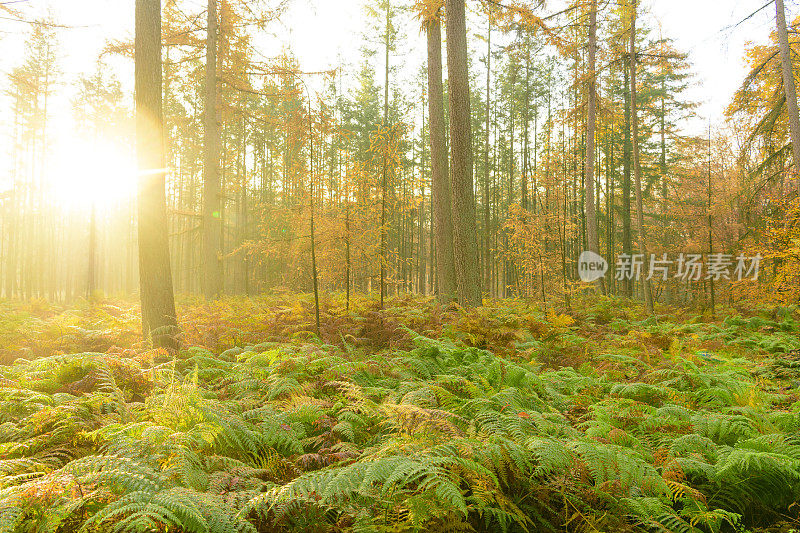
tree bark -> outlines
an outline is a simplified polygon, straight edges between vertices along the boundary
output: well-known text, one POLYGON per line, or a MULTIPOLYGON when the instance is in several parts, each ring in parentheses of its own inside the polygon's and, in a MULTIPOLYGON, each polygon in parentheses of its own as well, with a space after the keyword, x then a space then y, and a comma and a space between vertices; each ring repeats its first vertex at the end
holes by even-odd
POLYGON ((138 230, 140 283, 143 335, 151 339, 154 346, 173 348, 177 345, 175 338, 177 326, 168 243, 165 189, 165 161, 162 130, 163 126, 161 46, 161 9, 160 0, 137 0, 135 18, 135 90, 137 158, 139 173, 138 230))
POLYGON ((420 211, 419 236, 419 268, 418 289, 420 294, 427 295, 427 263, 425 239, 425 222, 426 218, 425 187, 425 172, 427 155, 426 150, 425 128, 426 122, 425 114, 426 102, 426 89, 423 83, 422 96, 422 117, 421 140, 421 146, 422 154, 420 160, 421 189, 420 194, 421 200, 420 211))
POLYGON ((428 21, 427 30, 428 60, 428 92, 429 120, 432 178, 432 196, 434 216, 434 247, 436 266, 437 296, 441 302, 448 302, 455 299, 455 278, 453 244, 453 235, 450 182, 448 175, 447 154, 445 146, 444 105, 442 74, 441 25, 438 20, 428 21))
MULTIPOLYGON (((709 261, 714 252, 713 231, 713 224, 712 209, 713 205, 712 200, 713 191, 712 186, 712 148, 711 125, 709 121, 708 144, 708 175, 707 206, 708 212, 707 216, 708 230, 708 245, 709 261)), ((711 316, 715 317, 715 292, 714 277, 709 278, 711 316)))
POLYGON ((791 136, 793 160, 795 165, 795 171, 798 177, 797 182, 798 192, 800 195, 800 117, 798 110, 796 88, 791 60, 791 53, 788 38, 784 4, 783 0, 775 0, 777 20, 776 20, 785 94, 791 136))
POLYGON ((97 230, 96 201, 92 200, 92 203, 90 211, 88 263, 87 301, 93 304, 97 288, 97 230))
POLYGON ((310 155, 309 164, 310 198, 310 236, 312 267, 312 273, 313 289, 315 305, 315 332, 317 336, 321 338, 320 325, 319 287, 315 237, 315 185, 314 162, 314 139, 313 118, 311 106, 311 99, 309 94, 308 110, 310 155))
POLYGON ((649 262, 644 224, 643 205, 642 180, 639 153, 638 132, 637 99, 636 72, 637 68, 636 51, 636 27, 637 5, 636 0, 632 2, 630 37, 630 41, 631 119, 631 131, 636 201, 637 221, 637 228, 639 235, 639 247, 644 264, 641 275, 641 285, 645 300, 645 309, 648 314, 653 314, 653 299, 648 278, 649 262))
MULTIPOLYGON (((387 155, 384 151, 383 157, 381 207, 380 248, 380 306, 383 310, 386 290, 387 232, 389 231, 386 225, 388 182, 388 164, 387 155)), ((388 126, 389 94, 389 81, 390 69, 389 65, 390 55, 390 12, 391 4, 387 1, 386 5, 385 38, 385 75, 384 96, 383 119, 383 128, 386 130, 388 126)), ((385 130, 383 134, 388 134, 385 130)))
POLYGON ((530 169, 529 166, 529 133, 530 111, 530 43, 526 41, 525 82, 525 97, 523 109, 523 137, 521 151, 522 158, 521 195, 521 205, 523 212, 524 222, 527 222, 528 201, 528 181, 530 169))
MULTIPOLYGON (((515 179, 515 167, 516 163, 514 145, 515 147, 515 124, 514 120, 515 108, 514 104, 517 70, 517 65, 512 57, 510 66, 512 70, 510 78, 509 91, 509 122, 508 126, 509 136, 508 170, 507 199, 507 210, 514 203, 515 195, 514 183, 515 179)), ((514 263, 507 253, 504 260, 503 287, 503 296, 507 298, 512 296, 516 284, 514 278, 514 263)), ((508 232, 503 232, 504 242, 504 249, 510 250, 508 232)))
POLYGON ((491 227, 490 194, 490 136, 491 94, 491 41, 492 25, 491 12, 489 15, 489 24, 487 36, 486 83, 486 95, 484 153, 484 185, 483 189, 484 203, 484 283, 485 289, 488 293, 491 285, 491 266, 492 262, 490 240, 491 227))
POLYGON ((475 200, 473 182, 473 162, 467 39, 466 29, 465 0, 446 0, 447 58, 450 94, 449 100, 451 161, 450 172, 456 281, 459 303, 465 307, 481 305, 480 269, 478 253, 475 200))
MULTIPOLYGON (((623 69, 625 86, 624 95, 624 116, 625 122, 623 152, 622 210, 622 245, 623 253, 629 255, 633 254, 632 234, 631 197, 632 167, 631 122, 630 68, 630 61, 628 61, 623 69)), ((623 295, 629 298, 633 296, 633 285, 630 279, 622 279, 623 295)))
MULTIPOLYGON (((587 227, 587 249, 599 255, 599 241, 595 195, 595 141, 597 92, 596 87, 596 57, 597 43, 596 38, 597 0, 590 0, 588 50, 588 72, 587 131, 585 157, 585 203, 587 227)), ((599 292, 605 295, 605 287, 604 278, 600 277, 596 283, 599 292)))
POLYGON ((220 136, 217 115, 217 0, 208 0, 205 88, 204 121, 204 174, 202 219, 203 223, 203 246, 204 268, 203 291, 206 299, 215 299, 221 295, 223 285, 221 255, 221 188, 219 166, 220 136))

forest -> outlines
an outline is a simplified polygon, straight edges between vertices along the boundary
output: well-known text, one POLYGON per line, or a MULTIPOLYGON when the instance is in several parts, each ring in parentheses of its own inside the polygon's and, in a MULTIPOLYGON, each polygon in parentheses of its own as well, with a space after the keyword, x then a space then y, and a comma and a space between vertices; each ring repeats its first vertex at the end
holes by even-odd
POLYGON ((791 533, 800 531, 800 45, 800 4, 790 0, 735 0, 708 3, 666 0, 0 0, 0 259, 0 533, 535 532, 791 533))

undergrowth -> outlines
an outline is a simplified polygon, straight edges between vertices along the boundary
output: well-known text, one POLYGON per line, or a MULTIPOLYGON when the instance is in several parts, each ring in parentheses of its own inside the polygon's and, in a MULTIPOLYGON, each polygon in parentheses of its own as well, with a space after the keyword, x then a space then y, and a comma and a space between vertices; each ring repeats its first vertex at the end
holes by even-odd
POLYGON ((800 528, 800 313, 794 308, 761 310, 745 315, 731 312, 716 320, 663 309, 657 318, 645 318, 637 306, 621 300, 599 300, 571 310, 545 311, 526 301, 494 302, 470 313, 438 306, 431 300, 397 300, 384 312, 362 299, 349 311, 334 297, 324 306, 322 338, 313 335, 313 312, 308 298, 276 297, 229 300, 209 306, 185 301, 181 311, 185 349, 174 355, 144 349, 136 333, 135 306, 113 301, 70 311, 43 304, 3 304, 0 348, 9 365, 0 367, 0 532, 155 531, 185 532, 350 531, 672 531, 676 532, 791 531, 800 528))

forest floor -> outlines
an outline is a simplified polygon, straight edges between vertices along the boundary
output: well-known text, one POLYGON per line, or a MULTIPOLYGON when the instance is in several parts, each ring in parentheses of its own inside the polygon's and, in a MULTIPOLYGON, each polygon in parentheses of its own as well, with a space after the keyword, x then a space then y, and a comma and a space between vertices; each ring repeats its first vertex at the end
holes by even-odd
POLYGON ((176 354, 146 348, 141 341, 136 305, 112 300, 66 309, 44 302, 0 304, 0 532, 143 531, 199 532, 336 531, 774 531, 800 531, 800 308, 762 307, 745 310, 718 310, 717 318, 668 307, 647 318, 638 304, 616 298, 582 301, 570 310, 544 311, 536 303, 519 300, 492 302, 472 312, 438 306, 430 299, 396 299, 383 311, 371 301, 357 298, 349 312, 340 297, 324 298, 321 338, 314 334, 312 298, 290 295, 205 303, 186 301, 179 308, 183 348, 176 354))

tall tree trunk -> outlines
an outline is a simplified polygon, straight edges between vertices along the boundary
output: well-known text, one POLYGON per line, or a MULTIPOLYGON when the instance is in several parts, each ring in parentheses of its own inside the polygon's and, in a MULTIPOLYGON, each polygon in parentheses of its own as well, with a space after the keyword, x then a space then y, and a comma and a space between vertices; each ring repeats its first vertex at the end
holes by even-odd
POLYGON ((451 302, 456 297, 453 243, 453 228, 450 183, 448 175, 447 154, 445 144, 444 104, 442 74, 441 26, 439 20, 430 20, 427 25, 428 65, 428 90, 429 120, 432 178, 432 196, 434 216, 434 247, 436 266, 437 295, 441 302, 451 302))
MULTIPOLYGON (((515 129, 514 114, 515 110, 514 101, 517 71, 517 65, 512 59, 510 84, 509 105, 509 142, 510 146, 508 160, 508 166, 507 209, 514 203, 515 195, 514 189, 515 171, 515 162, 514 139, 515 129)), ((510 297, 516 284, 514 281, 514 263, 509 257, 508 251, 510 251, 508 232, 504 232, 504 247, 507 252, 504 261, 504 274, 503 297, 510 297)))
POLYGON ((783 0, 775 0, 777 20, 776 19, 784 86, 791 137, 793 158, 795 165, 795 171, 798 177, 797 182, 798 191, 800 194, 800 118, 798 111, 796 88, 791 60, 791 52, 789 44, 784 5, 783 0))
MULTIPOLYGON (((708 212, 707 216, 708 230, 708 252, 710 261, 713 254, 713 232, 712 203, 712 148, 711 125, 709 121, 708 144, 708 177, 707 206, 708 212)), ((715 291, 714 278, 710 276, 709 280, 711 316, 714 317, 715 313, 715 291)))
MULTIPOLYGON (((622 206, 622 245, 623 253, 629 256, 633 254, 631 202, 632 174, 631 120, 630 68, 630 60, 624 68, 624 80, 625 84, 624 97, 624 115, 625 123, 624 134, 623 159, 622 206)), ((633 296, 633 285, 632 280, 626 278, 622 280, 623 294, 629 298, 633 296)))
POLYGON ((202 218, 203 222, 203 254, 204 260, 203 291, 206 299, 215 299, 221 295, 223 283, 221 256, 221 190, 219 166, 220 162, 220 136, 217 115, 217 0, 208 0, 205 87, 204 122, 204 173, 202 218))
POLYGON ((666 107, 665 102, 666 88, 665 83, 662 79, 662 84, 661 88, 662 92, 660 107, 661 107, 660 115, 660 154, 659 167, 661 175, 662 213, 663 218, 662 223, 666 224, 667 203, 668 193, 667 163, 666 134, 666 107))
POLYGON ((92 200, 90 215, 89 240, 87 294, 87 301, 94 302, 95 294, 97 290, 97 214, 96 202, 92 200))
POLYGON ((530 111, 530 43, 526 42, 525 81, 525 96, 523 112, 523 138, 521 150, 522 156, 522 161, 521 206, 523 210, 524 221, 527 222, 528 200, 528 179, 530 170, 529 165, 529 133, 530 111))
POLYGON ((318 272, 316 254, 315 229, 315 185, 314 162, 314 139, 313 118, 311 106, 311 99, 309 94, 308 112, 309 126, 309 142, 310 150, 309 169, 310 191, 310 241, 311 249, 313 289, 315 305, 315 332, 318 338, 321 336, 320 327, 320 314, 319 291, 318 272))
MULTIPOLYGON (((662 72, 660 114, 660 159, 659 164, 661 176, 661 221, 662 227, 661 231, 665 238, 664 242, 669 239, 668 196, 667 158, 666 135, 666 106, 665 102, 666 94, 666 66, 664 65, 665 59, 662 59, 662 72)), ((664 290, 663 294, 664 302, 669 305, 672 301, 672 293, 671 288, 672 280, 667 279, 664 285, 664 290)))
POLYGON ((421 147, 422 153, 420 161, 421 203, 420 209, 419 240, 419 274, 418 289, 420 294, 425 295, 428 293, 427 286, 427 261, 425 239, 425 223, 426 217, 425 188, 425 173, 427 154, 425 131, 426 120, 425 116, 426 110, 426 89, 423 84, 422 95, 422 117, 421 140, 421 147))
POLYGON ((484 286, 488 293, 492 293, 489 289, 491 285, 491 266, 492 262, 490 240, 491 227, 490 192, 490 131, 491 99, 491 44, 492 22, 490 12, 489 17, 489 24, 487 36, 486 81, 486 98, 484 142, 484 181, 483 192, 484 214, 484 286))
MULTIPOLYGON (((9 227, 9 250, 6 255, 7 259, 5 282, 5 297, 10 299, 16 297, 18 268, 17 261, 19 250, 21 215, 20 206, 21 202, 20 185, 18 173, 18 149, 14 149, 12 153, 11 170, 11 186, 10 207, 11 223, 9 227)), ((14 92, 14 121, 12 141, 16 147, 18 142, 20 115, 20 98, 19 87, 14 92)))
POLYGON ((168 243, 165 189, 165 162, 163 141, 161 43, 161 0, 137 0, 135 14, 135 90, 137 157, 139 176, 138 226, 140 287, 143 332, 145 337, 150 337, 154 345, 160 347, 175 347, 177 343, 174 336, 177 326, 168 243))
MULTIPOLYGON (((350 310, 352 272, 351 263, 351 239, 350 216, 350 202, 351 198, 350 183, 350 177, 346 171, 342 172, 341 164, 342 160, 340 150, 337 146, 337 173, 344 182, 344 198, 345 220, 345 266, 346 310, 350 310)), ((342 115, 339 106, 339 101, 336 99, 335 108, 338 112, 336 121, 337 125, 337 132, 341 127, 342 115)), ((341 76, 338 80, 341 86, 341 76)))
MULTIPOLYGON (((386 220, 388 183, 388 162, 387 155, 384 150, 383 160, 381 206, 380 249, 380 303, 381 309, 383 309, 386 290, 387 234, 386 220)), ((389 79, 390 69, 389 65, 390 55, 390 13, 391 3, 387 0, 386 7, 385 34, 385 76, 384 93, 383 126, 384 130, 388 129, 389 91, 389 79)), ((384 134, 388 134, 385 130, 384 134)))
POLYGON ((476 209, 473 184, 473 162, 467 39, 466 29, 465 0, 446 0, 447 55, 450 95, 449 99, 451 162, 450 172, 456 281, 459 301, 465 307, 481 305, 480 268, 478 254, 476 219, 476 209))
MULTIPOLYGON (((587 76, 588 80, 587 125, 585 159, 585 177, 584 181, 585 193, 585 204, 587 227, 587 247, 589 251, 599 254, 599 241, 595 195, 595 148, 596 106, 597 95, 596 86, 596 55, 597 45, 596 38, 597 0, 591 0, 590 5, 588 64, 587 76)), ((605 294, 605 279, 601 276, 597 281, 597 287, 601 294, 605 294)))
MULTIPOLYGON (((562 157, 562 180, 563 186, 562 190, 563 198, 558 198, 558 189, 556 192, 556 199, 560 204, 557 209, 561 211, 561 220, 559 226, 559 243, 561 254, 562 287, 564 292, 565 304, 569 310, 571 307, 571 302, 570 289, 567 280, 568 276, 567 269, 567 241, 568 200, 569 196, 568 185, 567 162, 566 157, 562 157)), ((567 148, 565 139, 566 137, 564 130, 565 126, 562 122, 562 129, 560 137, 561 154, 567 154, 567 148)))
MULTIPOLYGON (((612 121, 606 134, 605 150, 606 174, 606 259, 611 261, 613 256, 614 249, 615 229, 614 203, 615 185, 614 181, 615 169, 615 157, 613 148, 614 132, 612 121)), ((616 289, 612 270, 610 268, 606 275, 606 289, 608 294, 616 294, 616 289)))
POLYGON ((346 269, 345 273, 346 295, 346 310, 350 311, 351 289, 351 239, 350 216, 350 176, 344 176, 345 184, 345 261, 346 269))
POLYGON ((236 174, 238 185, 238 195, 236 225, 236 247, 238 251, 236 261, 236 292, 240 294, 247 294, 247 284, 248 274, 247 259, 248 253, 244 247, 247 237, 247 193, 248 189, 247 166, 247 146, 246 137, 247 133, 246 117, 241 118, 239 131, 239 139, 240 143, 237 155, 237 163, 236 174))
POLYGON ((649 262, 646 239, 646 233, 644 224, 643 205, 642 179, 639 154, 637 100, 636 72, 637 68, 636 51, 636 31, 637 1, 633 0, 631 8, 630 49, 631 107, 631 130, 636 201, 637 223, 637 228, 639 235, 639 248, 644 264, 641 275, 641 287, 644 294, 646 313, 653 314, 653 300, 650 285, 648 278, 649 262))

